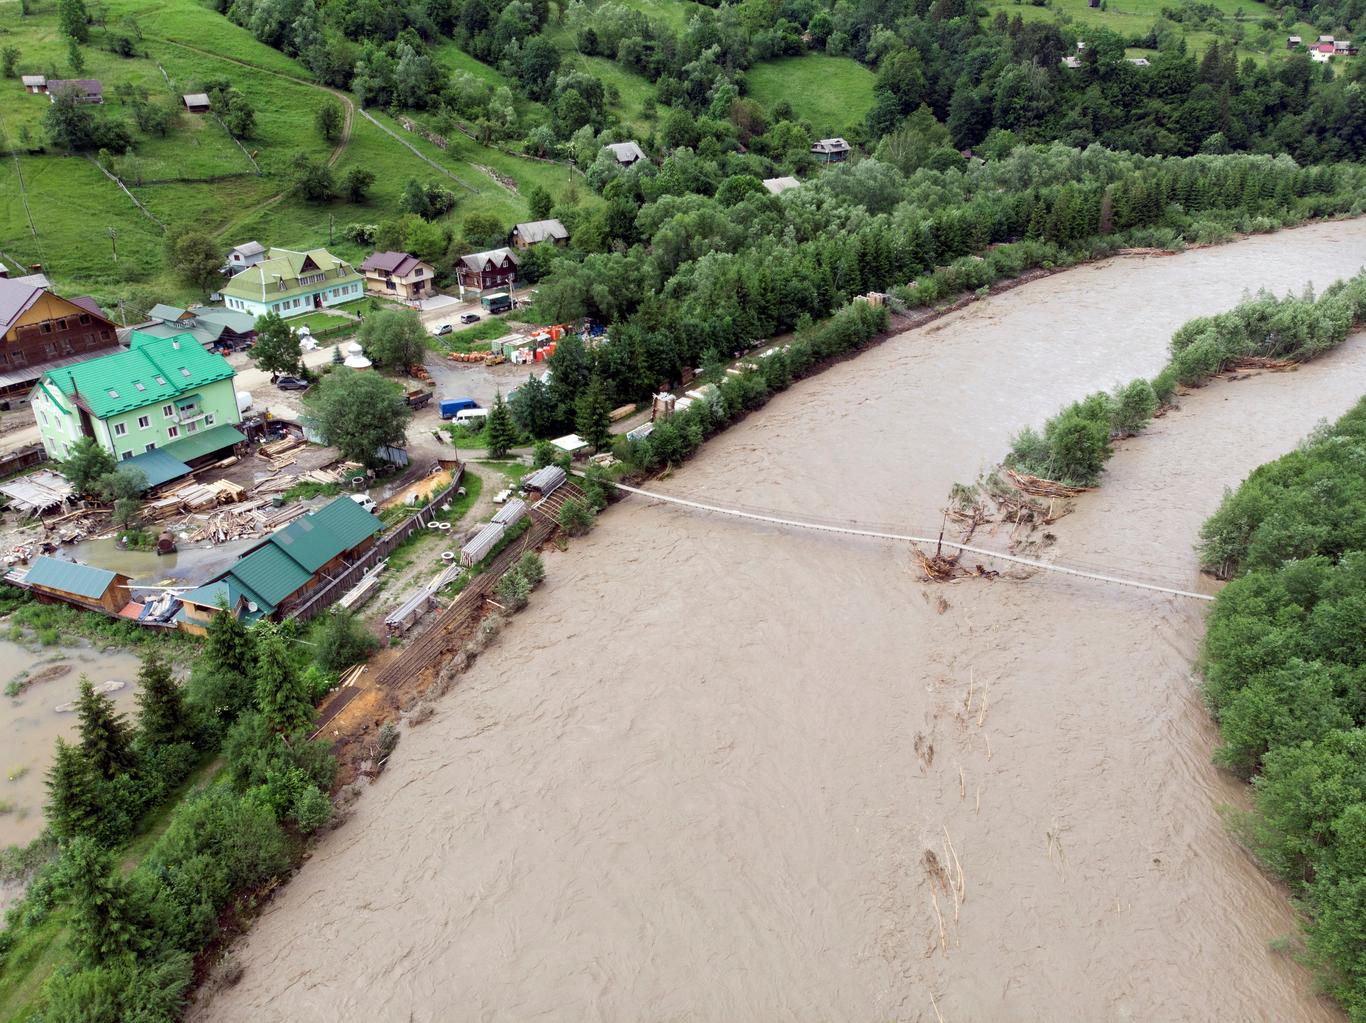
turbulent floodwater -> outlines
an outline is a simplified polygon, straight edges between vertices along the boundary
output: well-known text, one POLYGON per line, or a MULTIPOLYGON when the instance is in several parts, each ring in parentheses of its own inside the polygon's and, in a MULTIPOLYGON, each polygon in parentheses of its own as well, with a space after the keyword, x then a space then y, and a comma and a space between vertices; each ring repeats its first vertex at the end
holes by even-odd
MULTIPOLYGON (((550 565, 546 586, 425 726, 406 734, 388 771, 266 912, 240 950, 247 973, 203 1014, 212 1020, 939 1020, 1336 1020, 1305 972, 1267 944, 1295 927, 1286 899, 1226 834, 1216 808, 1245 794, 1208 763, 1215 738, 1191 674, 1204 605, 1052 576, 927 586, 904 548, 707 517, 632 497, 550 565)), ((722 437, 660 487, 711 501, 922 529, 934 526, 947 489, 1003 455, 1009 433, 1088 391, 1158 369, 1171 331, 1191 316, 1232 306, 1250 284, 1290 290, 1354 272, 1366 258, 1366 222, 1317 226, 1175 257, 1116 260, 1025 286, 899 338, 796 387, 722 437)), ((1056 526, 1058 559, 1199 587, 1191 544, 1224 489, 1366 392, 1366 340, 1359 338, 1309 368, 1206 387, 1115 456, 1104 488, 1056 526)))

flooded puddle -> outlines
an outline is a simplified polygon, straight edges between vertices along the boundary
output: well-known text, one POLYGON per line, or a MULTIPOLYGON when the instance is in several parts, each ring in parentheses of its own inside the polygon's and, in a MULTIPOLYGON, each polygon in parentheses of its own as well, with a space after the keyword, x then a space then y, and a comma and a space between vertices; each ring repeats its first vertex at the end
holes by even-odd
MULTIPOLYGON (((563 555, 549 555, 547 584, 423 727, 406 734, 387 772, 268 909, 241 947, 246 975, 200 1014, 215 1021, 381 1019, 820 1020, 1339 1020, 1300 966, 1268 945, 1296 928, 1287 900, 1225 832, 1217 810, 1246 792, 1209 765, 1215 736, 1190 671, 1206 606, 1057 576, 927 585, 906 548, 712 517, 631 497, 563 555)), ((905 335, 798 386, 714 441, 659 488, 699 500, 921 531, 936 527, 947 490, 1002 457, 1012 433, 1090 391, 1158 370, 1172 329, 1191 317, 1232 307, 1250 284, 1283 292, 1355 272, 1366 259, 1366 221, 1309 227, 1170 258, 1114 260, 1027 285, 905 335)), ((1114 457, 1103 488, 1055 526, 1057 560, 1199 587, 1192 544, 1223 490, 1366 392, 1366 339, 1359 337, 1315 365, 1201 389, 1114 457)))
POLYGON ((80 675, 85 674, 99 687, 103 685, 118 709, 132 718, 136 714, 135 691, 140 659, 125 651, 100 651, 85 647, 26 648, 7 640, 0 640, 0 664, 4 664, 4 681, 0 685, 0 773, 0 846, 28 843, 43 829, 44 782, 56 738, 78 739, 78 722, 71 704, 77 698, 80 675), (18 696, 10 696, 6 687, 23 686, 18 696))
POLYGON ((113 537, 86 541, 61 549, 57 555, 65 560, 72 560, 110 571, 125 573, 132 578, 135 587, 185 583, 198 584, 223 570, 253 546, 260 543, 260 538, 236 540, 210 546, 181 548, 177 553, 159 556, 152 551, 121 550, 113 537))

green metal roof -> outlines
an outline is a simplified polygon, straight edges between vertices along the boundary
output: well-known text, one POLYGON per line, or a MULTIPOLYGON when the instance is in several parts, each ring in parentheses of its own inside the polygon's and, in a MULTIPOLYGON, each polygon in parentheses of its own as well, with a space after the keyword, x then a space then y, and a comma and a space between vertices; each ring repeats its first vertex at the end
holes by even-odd
POLYGON ((245 436, 233 424, 222 424, 197 432, 163 446, 161 450, 184 462, 192 461, 197 458, 217 451, 245 440, 245 436))
POLYGON ((31 585, 38 585, 83 597, 97 600, 102 597, 116 576, 114 572, 40 555, 30 566, 24 581, 31 585))
POLYGON ((381 521, 348 497, 342 496, 311 513, 294 521, 272 535, 270 542, 277 545, 311 573, 340 554, 354 547, 383 528, 381 521))
POLYGON ((169 453, 168 448, 160 448, 138 454, 120 463, 141 470, 145 475, 149 489, 186 475, 190 472, 189 466, 169 453))
POLYGON ((234 564, 228 575, 234 577, 238 585, 257 594, 261 599, 258 603, 269 611, 309 582, 312 574, 272 542, 268 542, 234 564))
POLYGON ((362 279, 355 268, 321 248, 303 252, 271 248, 266 259, 235 275, 221 290, 221 294, 260 303, 271 303, 362 279), (317 273, 325 274, 323 280, 301 285, 300 279, 317 273))
POLYGON ((221 356, 207 351, 190 333, 180 333, 168 338, 159 338, 135 330, 130 337, 130 349, 49 371, 45 378, 53 383, 68 397, 78 394, 92 413, 101 419, 166 401, 206 385, 234 377, 234 370, 221 356))

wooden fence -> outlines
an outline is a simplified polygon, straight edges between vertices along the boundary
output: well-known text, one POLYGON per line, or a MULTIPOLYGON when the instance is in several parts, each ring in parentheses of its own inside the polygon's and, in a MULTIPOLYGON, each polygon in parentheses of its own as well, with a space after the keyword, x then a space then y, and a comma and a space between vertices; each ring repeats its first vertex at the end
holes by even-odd
POLYGON ((286 617, 306 622, 320 615, 338 601, 356 584, 365 573, 381 560, 385 559, 417 530, 425 528, 436 516, 441 505, 452 498, 457 492, 463 478, 464 468, 462 464, 454 474, 451 483, 439 492, 414 515, 407 519, 393 531, 382 536, 373 547, 343 571, 309 594, 306 600, 288 613, 286 617))

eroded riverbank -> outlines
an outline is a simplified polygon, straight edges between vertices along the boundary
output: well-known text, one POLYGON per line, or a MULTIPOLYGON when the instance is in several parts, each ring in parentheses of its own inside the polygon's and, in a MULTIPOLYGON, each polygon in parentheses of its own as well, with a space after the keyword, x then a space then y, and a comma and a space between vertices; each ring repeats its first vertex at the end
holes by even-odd
MULTIPOLYGON (((204 1014, 213 1020, 414 1019, 850 1019, 960 1020, 1147 1019, 1334 1020, 1302 969, 1266 945, 1294 928, 1286 901, 1224 833, 1215 806, 1243 794, 1208 764, 1214 736, 1189 673, 1203 610, 1177 601, 1052 577, 928 586, 901 548, 712 518, 632 499, 550 564, 546 587, 425 726, 406 735, 389 770, 264 915, 241 949, 246 975, 204 1014), (945 859, 945 828, 961 861, 966 898, 958 912, 927 858, 945 859)), ((1284 290, 1353 273, 1366 256, 1366 222, 1311 227, 1170 258, 1110 261, 1018 288, 899 338, 796 387, 715 441, 663 486, 682 496, 837 518, 920 526, 936 520, 947 487, 1001 457, 1010 433, 1088 391, 1158 369, 1170 331, 1190 317, 1232 306, 1249 285, 1284 290)), ((1103 561, 1193 585, 1195 532, 1226 486, 1296 442, 1319 418, 1337 416, 1366 389, 1366 344, 1359 338, 1306 369, 1204 388, 1112 459, 1105 486, 1058 526, 1058 560, 1103 561)))

